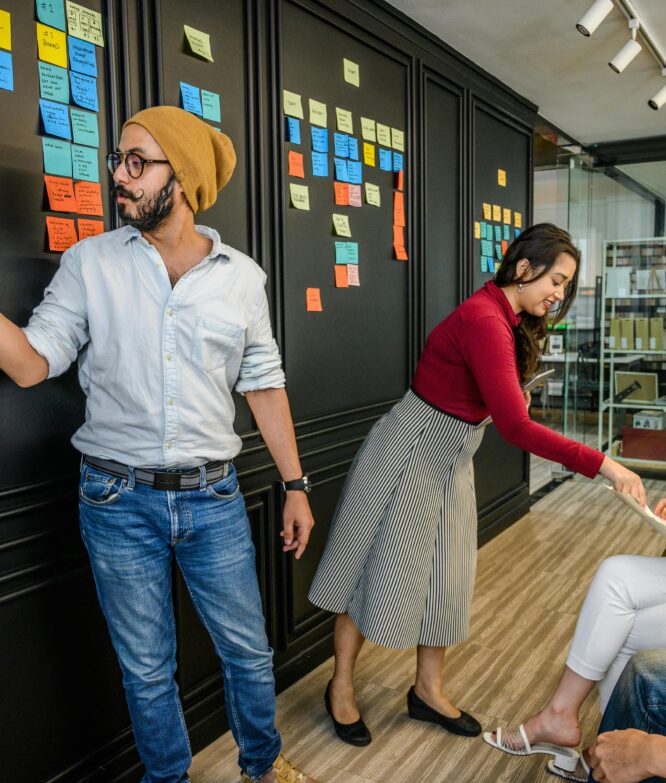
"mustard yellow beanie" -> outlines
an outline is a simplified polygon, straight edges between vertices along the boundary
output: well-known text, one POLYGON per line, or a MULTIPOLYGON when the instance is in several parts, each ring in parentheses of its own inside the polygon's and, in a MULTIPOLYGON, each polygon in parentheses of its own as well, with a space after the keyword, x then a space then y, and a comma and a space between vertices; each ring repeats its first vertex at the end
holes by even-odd
POLYGON ((151 134, 163 150, 194 213, 206 210, 215 203, 218 193, 229 181, 236 165, 236 155, 229 137, 183 109, 173 106, 157 106, 140 111, 124 124, 123 129, 130 123, 138 124, 151 134))

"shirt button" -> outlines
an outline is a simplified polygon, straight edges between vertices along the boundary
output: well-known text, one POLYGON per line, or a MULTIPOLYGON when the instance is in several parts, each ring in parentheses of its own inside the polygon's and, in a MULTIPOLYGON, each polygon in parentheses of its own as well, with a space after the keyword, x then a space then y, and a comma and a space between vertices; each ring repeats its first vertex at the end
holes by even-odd
POLYGON ((173 406, 174 404, 174 400, 169 398, 168 403, 169 406, 173 406))
POLYGON ((171 449, 172 445, 172 443, 170 442, 165 443, 166 449, 171 449))
POLYGON ((169 317, 172 317, 174 312, 172 308, 169 308, 167 312, 169 317))
POLYGON ((171 355, 169 352, 165 357, 166 361, 171 361, 172 356, 171 355))
POLYGON ((154 265, 157 270, 159 270, 161 267, 162 266, 158 263, 157 263, 154 265))

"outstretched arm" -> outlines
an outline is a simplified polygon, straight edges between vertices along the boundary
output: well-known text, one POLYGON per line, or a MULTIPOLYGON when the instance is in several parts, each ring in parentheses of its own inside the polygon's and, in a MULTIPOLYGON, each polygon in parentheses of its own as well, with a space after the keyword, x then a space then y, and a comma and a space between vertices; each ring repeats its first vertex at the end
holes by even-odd
POLYGON ((32 386, 46 379, 49 369, 46 359, 37 352, 30 344, 23 331, 5 316, 0 315, 0 368, 18 385, 25 388, 32 386))

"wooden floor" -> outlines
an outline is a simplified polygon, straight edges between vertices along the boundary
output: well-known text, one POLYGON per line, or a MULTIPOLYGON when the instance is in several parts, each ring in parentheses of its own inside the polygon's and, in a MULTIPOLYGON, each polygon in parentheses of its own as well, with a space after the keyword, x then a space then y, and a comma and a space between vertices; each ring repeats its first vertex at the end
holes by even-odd
MULTIPOLYGON (((470 640, 449 651, 445 671, 448 694, 458 705, 476 715, 485 728, 518 723, 541 706, 559 677, 579 608, 594 570, 605 556, 620 553, 660 555, 666 542, 596 482, 576 477, 542 499, 529 514, 480 550, 470 640)), ((413 651, 391 651, 367 644, 359 659, 356 678, 360 706, 375 738, 369 747, 356 749, 337 740, 323 706, 323 692, 331 672, 331 661, 323 664, 278 697, 278 720, 287 756, 323 783, 410 783, 414 781, 465 783, 544 783, 559 780, 546 772, 544 757, 514 758, 492 749, 479 738, 458 738, 433 725, 411 720, 406 715, 406 694, 413 677, 413 651)), ((191 771, 192 783, 236 783, 239 779, 236 763, 237 751, 229 732, 196 756, 191 771)), ((596 697, 588 698, 582 713, 584 740, 593 738, 598 720, 596 697)), ((666 495, 666 481, 646 481, 651 502, 666 495)))

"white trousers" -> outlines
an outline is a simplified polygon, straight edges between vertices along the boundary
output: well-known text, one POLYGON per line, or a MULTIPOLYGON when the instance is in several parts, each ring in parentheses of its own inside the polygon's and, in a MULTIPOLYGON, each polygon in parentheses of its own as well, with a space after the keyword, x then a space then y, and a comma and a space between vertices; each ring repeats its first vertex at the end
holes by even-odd
POLYGON ((595 574, 581 609, 566 665, 585 679, 598 681, 600 708, 603 713, 616 683, 632 655, 640 650, 666 647, 666 558, 622 555, 605 559, 595 574))

